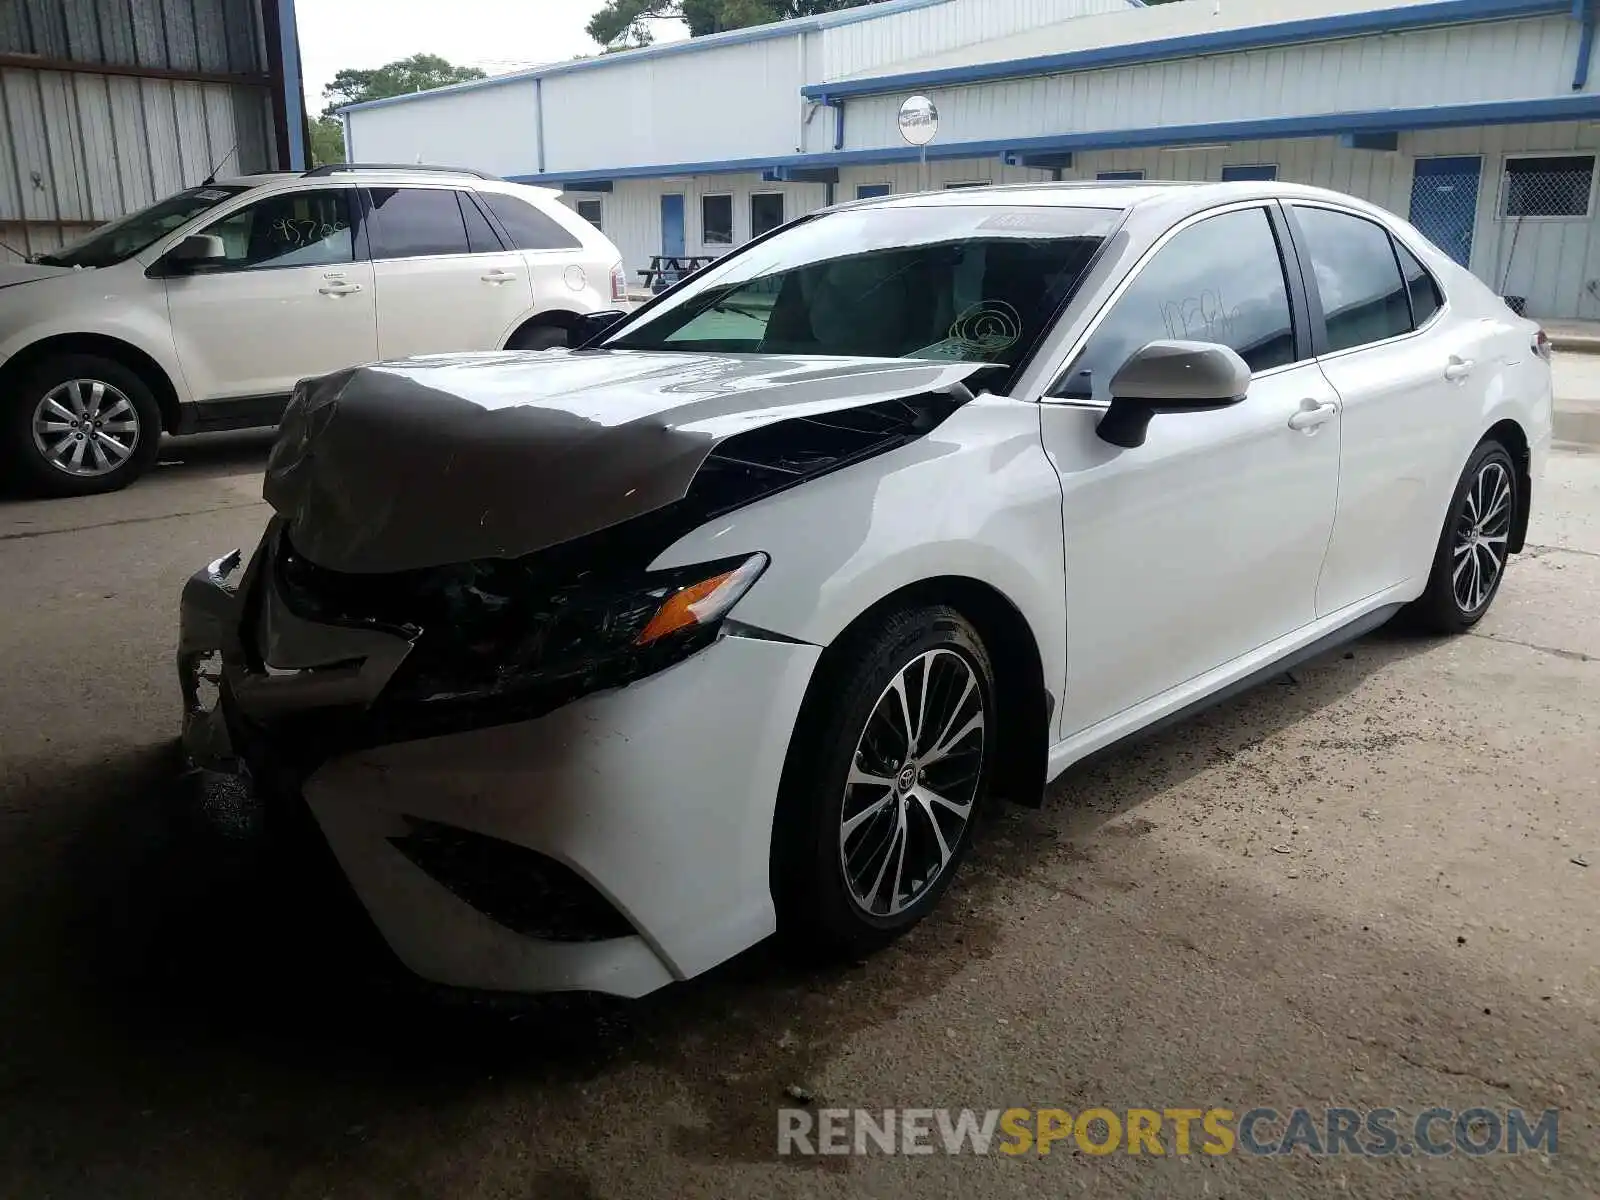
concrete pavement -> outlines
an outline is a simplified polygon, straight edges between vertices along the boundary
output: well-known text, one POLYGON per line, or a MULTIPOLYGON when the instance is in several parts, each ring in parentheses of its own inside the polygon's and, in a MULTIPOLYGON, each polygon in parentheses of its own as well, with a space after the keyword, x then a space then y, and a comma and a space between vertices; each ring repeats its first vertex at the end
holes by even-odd
POLYGON ((189 571, 260 530, 261 436, 230 436, 174 447, 177 462, 121 495, 51 504, 0 504, 0 1059, 0 1197, 526 1197, 530 1200, 713 1196, 1447 1197, 1593 1198, 1600 1047, 1600 685, 1600 455, 1557 453, 1539 497, 1528 554, 1516 561, 1493 612, 1470 637, 1420 642, 1386 630, 1161 735, 1104 753, 1060 780, 1043 812, 999 812, 941 913, 894 949, 852 969, 798 971, 761 949, 705 978, 633 1005, 572 1001, 492 1013, 426 1007, 366 989, 308 883, 197 823, 170 777, 177 702, 171 659, 177 591, 189 571), (775 1159, 777 1114, 797 1086, 826 1106, 1248 1107, 1274 1105, 1561 1109, 1560 1151, 1555 1156, 1346 1159, 1089 1155, 775 1159))

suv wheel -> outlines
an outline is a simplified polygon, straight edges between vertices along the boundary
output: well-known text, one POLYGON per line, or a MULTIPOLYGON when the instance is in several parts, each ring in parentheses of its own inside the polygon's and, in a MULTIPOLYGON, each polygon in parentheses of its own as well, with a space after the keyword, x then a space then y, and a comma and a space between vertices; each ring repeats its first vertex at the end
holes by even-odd
POLYGON ((560 327, 548 325, 535 325, 521 328, 508 340, 507 349, 522 351, 537 351, 569 345, 568 331, 560 327))
POLYGON ((161 434, 160 410, 149 388, 139 376, 121 363, 94 355, 65 355, 44 361, 28 373, 1 415, 0 444, 14 465, 16 475, 29 490, 51 496, 85 495, 119 490, 144 473, 155 462, 161 434))

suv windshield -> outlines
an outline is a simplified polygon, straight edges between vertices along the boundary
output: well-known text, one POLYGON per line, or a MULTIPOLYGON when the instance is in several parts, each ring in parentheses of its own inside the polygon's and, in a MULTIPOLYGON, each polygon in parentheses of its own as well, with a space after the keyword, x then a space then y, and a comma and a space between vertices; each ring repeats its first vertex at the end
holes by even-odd
POLYGON ((41 264, 70 267, 105 267, 121 262, 146 248, 163 236, 224 201, 247 190, 240 185, 207 185, 181 192, 144 209, 104 225, 85 237, 57 251, 36 256, 34 261, 41 264))
POLYGON ((1098 247, 1121 215, 1121 209, 1004 206, 987 204, 845 209, 798 223, 707 268, 654 308, 600 344, 605 348, 689 352, 702 351, 937 359, 1019 366, 1073 292, 1098 247))

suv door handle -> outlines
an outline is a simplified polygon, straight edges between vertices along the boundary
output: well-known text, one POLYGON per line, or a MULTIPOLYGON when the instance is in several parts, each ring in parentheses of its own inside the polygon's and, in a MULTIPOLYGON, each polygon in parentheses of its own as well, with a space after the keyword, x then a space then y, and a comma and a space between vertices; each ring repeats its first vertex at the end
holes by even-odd
POLYGON ((1451 355, 1444 370, 1444 375, 1447 380, 1453 382, 1458 382, 1468 377, 1474 368, 1474 360, 1461 358, 1455 355, 1451 355))
POLYGON ((515 272, 497 268, 484 273, 480 278, 485 282, 496 284, 511 282, 516 278, 515 272))
POLYGON ((335 280, 318 289, 320 294, 332 296, 338 296, 361 291, 362 285, 349 283, 342 280, 335 280))
POLYGON ((1289 428, 1299 431, 1314 430, 1335 417, 1338 411, 1337 405, 1331 401, 1319 402, 1309 398, 1302 400, 1300 409, 1288 419, 1289 428))

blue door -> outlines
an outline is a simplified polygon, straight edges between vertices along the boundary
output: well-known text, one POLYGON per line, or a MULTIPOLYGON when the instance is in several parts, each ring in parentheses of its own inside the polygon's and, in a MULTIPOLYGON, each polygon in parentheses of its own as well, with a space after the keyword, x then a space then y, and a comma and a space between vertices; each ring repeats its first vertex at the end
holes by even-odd
POLYGON ((1223 166, 1221 174, 1221 181, 1274 181, 1277 177, 1277 164, 1246 164, 1242 165, 1223 166))
MULTIPOLYGON (((663 257, 681 258, 686 252, 684 195, 673 193, 660 196, 660 206, 662 247, 661 252, 663 257)), ((671 271, 658 278, 655 285, 658 290, 677 281, 681 276, 681 272, 671 271)))
POLYGON ((856 199, 863 199, 890 195, 890 184, 884 184, 868 184, 858 185, 856 189, 856 199))
POLYGON ((1463 267, 1468 267, 1473 244, 1481 166, 1481 156, 1417 158, 1410 204, 1409 219, 1424 236, 1463 267))

